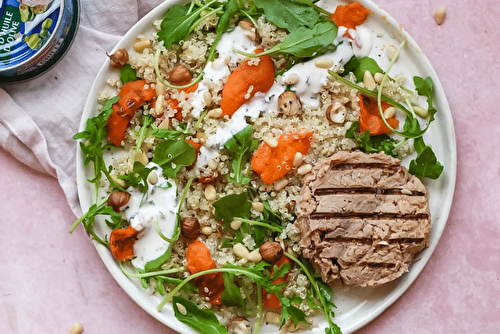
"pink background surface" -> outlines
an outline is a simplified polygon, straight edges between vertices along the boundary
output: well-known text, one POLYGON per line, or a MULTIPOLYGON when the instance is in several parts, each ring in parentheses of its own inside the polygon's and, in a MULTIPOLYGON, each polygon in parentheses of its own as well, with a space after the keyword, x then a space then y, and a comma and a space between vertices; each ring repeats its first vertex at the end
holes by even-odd
MULTIPOLYGON (((379 0, 378 4, 392 15, 408 31, 421 47, 437 71, 448 97, 454 120, 457 139, 458 158, 456 191, 449 219, 439 244, 422 273, 406 293, 380 316, 357 333, 498 333, 500 326, 500 202, 500 155, 498 147, 500 135, 500 115, 498 108, 500 73, 500 2, 494 0, 484 1, 421 0, 401 1, 379 0), (433 13, 439 7, 447 7, 447 17, 440 27, 434 22, 433 13)), ((2 232, 0 236, 0 333, 67 333, 73 322, 81 322, 85 333, 133 333, 165 334, 173 332, 150 316, 134 303, 112 278, 81 228, 71 235, 67 231, 75 219, 56 180, 32 170, 16 161, 0 148, 0 207, 2 232)))

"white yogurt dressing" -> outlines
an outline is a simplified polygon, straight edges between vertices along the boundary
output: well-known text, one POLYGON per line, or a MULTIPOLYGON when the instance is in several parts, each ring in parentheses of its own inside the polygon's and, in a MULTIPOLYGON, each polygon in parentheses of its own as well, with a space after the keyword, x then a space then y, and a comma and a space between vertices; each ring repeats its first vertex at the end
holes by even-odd
MULTIPOLYGON (((223 126, 217 129, 216 133, 208 137, 206 142, 207 146, 220 149, 227 140, 247 126, 247 118, 256 119, 260 114, 268 112, 277 113, 277 98, 286 88, 286 79, 293 75, 299 76, 299 82, 291 87, 299 97, 303 105, 315 108, 319 106, 319 95, 329 76, 327 69, 316 67, 315 62, 322 59, 330 59, 333 63, 332 68, 342 66, 354 55, 358 57, 368 56, 373 46, 372 36, 369 30, 361 25, 354 29, 349 29, 339 26, 338 35, 334 43, 338 45, 335 51, 303 63, 298 64, 289 69, 282 77, 277 77, 274 84, 267 93, 256 93, 252 100, 242 105, 223 126), (343 36, 347 30, 353 39, 343 36)), ((243 29, 237 27, 232 31, 223 35, 217 47, 220 57, 212 62, 208 63, 205 70, 204 80, 200 83, 198 89, 192 96, 194 108, 192 112, 195 117, 199 116, 205 106, 203 102, 203 94, 207 89, 207 83, 212 82, 222 81, 231 73, 226 63, 242 61, 245 57, 234 52, 233 48, 247 52, 253 52, 255 46, 252 41, 245 36, 243 29)))
POLYGON ((149 163, 146 167, 150 168, 154 167, 158 177, 158 182, 154 185, 148 182, 148 192, 144 197, 140 190, 134 188, 126 189, 131 195, 128 205, 123 211, 127 220, 139 232, 138 239, 134 244, 134 250, 135 258, 131 261, 135 267, 143 269, 146 263, 156 259, 163 255, 167 250, 170 243, 161 238, 157 232, 155 226, 155 220, 158 220, 158 225, 162 233, 167 237, 172 237, 174 231, 176 215, 178 207, 177 198, 177 187, 174 181, 170 181, 162 175, 162 169, 157 165, 153 163, 149 163))

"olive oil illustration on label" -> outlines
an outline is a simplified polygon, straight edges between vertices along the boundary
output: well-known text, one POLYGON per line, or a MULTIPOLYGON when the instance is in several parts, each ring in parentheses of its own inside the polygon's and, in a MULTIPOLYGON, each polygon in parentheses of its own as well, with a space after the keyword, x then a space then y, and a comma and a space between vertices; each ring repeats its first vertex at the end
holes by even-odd
POLYGON ((0 0, 0 67, 20 63, 31 57, 46 45, 54 30, 58 19, 62 0, 0 0))

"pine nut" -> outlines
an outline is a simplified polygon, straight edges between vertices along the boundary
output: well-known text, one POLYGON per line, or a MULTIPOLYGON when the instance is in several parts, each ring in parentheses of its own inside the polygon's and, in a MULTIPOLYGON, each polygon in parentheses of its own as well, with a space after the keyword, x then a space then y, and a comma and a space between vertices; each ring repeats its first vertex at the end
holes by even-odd
POLYGON ((249 254, 249 252, 247 248, 242 244, 240 243, 236 243, 233 247, 233 253, 238 257, 246 259, 249 254))
POLYGON ((206 133, 202 132, 197 132, 196 134, 196 138, 199 139, 200 143, 205 143, 207 139, 207 137, 206 133))
POLYGON ((259 251, 259 249, 256 249, 254 250, 248 254, 247 259, 249 261, 254 262, 252 263, 257 263, 261 261, 262 259, 262 257, 259 251))
POLYGON ((169 127, 169 122, 170 124, 169 118, 165 118, 165 119, 161 121, 162 122, 158 125, 158 129, 168 129, 169 127))
POLYGON ((242 223, 242 221, 237 219, 233 220, 230 224, 230 227, 234 230, 238 230, 240 227, 242 223))
POLYGON ((396 54, 397 50, 395 46, 393 45, 389 45, 387 48, 387 54, 389 61, 392 61, 394 58, 396 54))
POLYGON ((267 144, 272 148, 276 148, 278 145, 278 140, 276 138, 272 137, 265 137, 264 136, 263 141, 267 144))
POLYGON ((252 202, 252 207, 255 211, 259 212, 263 212, 264 208, 264 207, 263 203, 259 202, 252 202))
POLYGON ((175 304, 179 312, 180 313, 185 316, 186 314, 187 316, 187 310, 184 305, 180 304, 181 303, 177 303, 175 304))
POLYGON ((426 118, 428 115, 428 110, 423 108, 419 106, 413 106, 413 109, 415 113, 416 114, 422 118, 426 118))
POLYGON ((157 117, 161 115, 163 112, 164 99, 164 95, 158 95, 157 99, 156 100, 154 109, 153 116, 157 117))
POLYGON ((290 85, 294 85, 298 83, 299 81, 299 76, 296 74, 294 73, 290 75, 285 79, 285 84, 290 85))
POLYGON ((77 322, 75 322, 71 327, 69 333, 70 334, 81 334, 83 330, 83 327, 81 323, 77 322))
POLYGON ((213 232, 212 228, 209 226, 203 226, 202 228, 201 226, 200 232, 204 235, 208 236, 212 234, 213 232))
POLYGON ((303 161, 303 154, 300 152, 296 152, 293 159, 293 167, 297 167, 301 165, 303 161))
POLYGON ((151 171, 148 175, 147 179, 149 183, 151 183, 153 185, 157 184, 158 180, 158 176, 156 172, 155 171, 151 171))
POLYGON ((213 201, 215 200, 217 195, 215 187, 212 185, 207 185, 204 190, 204 194, 206 199, 209 201, 213 201))
POLYGON ((279 191, 283 189, 287 186, 288 182, 288 179, 284 178, 281 179, 274 182, 274 189, 277 191, 279 191))
POLYGON ((139 41, 134 44, 133 47, 136 52, 141 53, 147 48, 151 47, 152 43, 150 40, 141 40, 143 41, 139 41))
POLYGON ((439 8, 435 11, 434 16, 435 20, 438 25, 441 25, 443 22, 446 15, 446 10, 444 7, 440 7, 442 8, 439 8))
POLYGON ((204 92, 203 96, 204 102, 206 107, 210 107, 212 104, 212 96, 211 94, 208 90, 204 92))
POLYGON ((368 71, 369 70, 365 71, 363 78, 363 83, 365 88, 369 90, 373 90, 376 88, 376 84, 373 75, 368 71))
POLYGON ((218 118, 222 116, 222 109, 220 108, 214 108, 216 109, 211 109, 207 114, 208 117, 214 118, 218 118))
POLYGON ((165 86, 161 81, 157 80, 155 88, 156 94, 158 96, 162 95, 164 96, 166 91, 166 87, 165 86))
POLYGON ((281 320, 281 318, 279 314, 274 312, 267 312, 265 316, 266 322, 270 323, 271 324, 280 324, 281 320))
POLYGON ((410 190, 406 188, 402 188, 401 191, 402 194, 407 195, 412 195, 412 194, 411 190, 410 190))
POLYGON ((306 164, 298 168, 297 173, 300 175, 304 175, 308 173, 312 170, 312 165, 310 164, 306 164))
POLYGON ((135 162, 139 162, 143 164, 144 165, 146 165, 149 161, 145 152, 141 149, 135 154, 134 159, 135 162))
POLYGON ((323 58, 319 59, 318 58, 315 62, 315 66, 319 68, 322 68, 327 69, 332 67, 334 63, 333 62, 331 59, 323 58))
POLYGON ((112 175, 111 177, 116 184, 122 187, 125 187, 125 180, 121 179, 119 179, 116 175, 112 175))
POLYGON ((393 107, 388 107, 384 112, 384 118, 387 119, 394 117, 396 113, 396 109, 393 107))
POLYGON ((218 165, 217 161, 213 160, 215 159, 210 159, 208 162, 208 167, 213 170, 214 170, 218 169, 218 165))
POLYGON ((375 82, 379 84, 382 82, 384 75, 384 74, 380 72, 376 72, 378 73, 375 73, 374 78, 375 82))

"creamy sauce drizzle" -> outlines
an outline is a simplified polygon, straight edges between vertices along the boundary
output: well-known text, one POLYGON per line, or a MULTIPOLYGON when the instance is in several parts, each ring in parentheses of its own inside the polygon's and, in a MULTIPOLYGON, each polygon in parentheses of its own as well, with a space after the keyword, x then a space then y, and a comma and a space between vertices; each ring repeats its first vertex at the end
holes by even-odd
MULTIPOLYGON (((363 26, 359 26, 355 29, 348 29, 341 26, 338 31, 338 35, 334 43, 338 45, 335 51, 309 61, 295 65, 282 76, 276 78, 275 83, 267 93, 256 93, 251 101, 244 104, 233 114, 231 118, 220 127, 215 134, 209 137, 206 142, 207 146, 220 149, 227 140, 247 126, 247 118, 254 119, 265 112, 276 113, 278 109, 277 102, 278 97, 286 88, 286 79, 293 75, 299 76, 299 82, 291 87, 299 97, 303 105, 315 108, 319 107, 319 94, 327 82, 329 75, 327 69, 316 67, 315 62, 322 59, 330 59, 333 63, 332 68, 342 66, 353 56, 361 57, 368 56, 373 46, 372 36, 369 30, 363 26), (343 35, 348 31, 352 39, 343 35)), ((192 94, 193 108, 193 116, 199 116, 205 106, 203 102, 203 94, 208 88, 207 84, 217 82, 223 82, 230 73, 229 67, 225 64, 243 61, 244 57, 233 51, 233 48, 247 52, 254 52, 255 46, 252 41, 245 36, 243 29, 237 27, 232 31, 223 35, 217 47, 220 57, 207 65, 203 81, 199 85, 198 90, 192 94)))
POLYGON ((158 176, 158 182, 154 185, 148 182, 149 189, 145 197, 140 190, 133 188, 126 189, 131 195, 128 205, 123 211, 127 220, 139 232, 138 237, 134 245, 134 253, 136 257, 131 261, 135 267, 143 269, 146 263, 156 259, 163 255, 167 250, 169 246, 169 242, 165 241, 157 232, 155 226, 155 220, 157 220, 159 228, 166 237, 172 237, 174 231, 176 215, 178 207, 177 198, 177 187, 174 181, 166 179, 162 174, 162 169, 157 165, 153 163, 149 163, 146 167, 150 168, 156 167, 155 171, 158 176))

